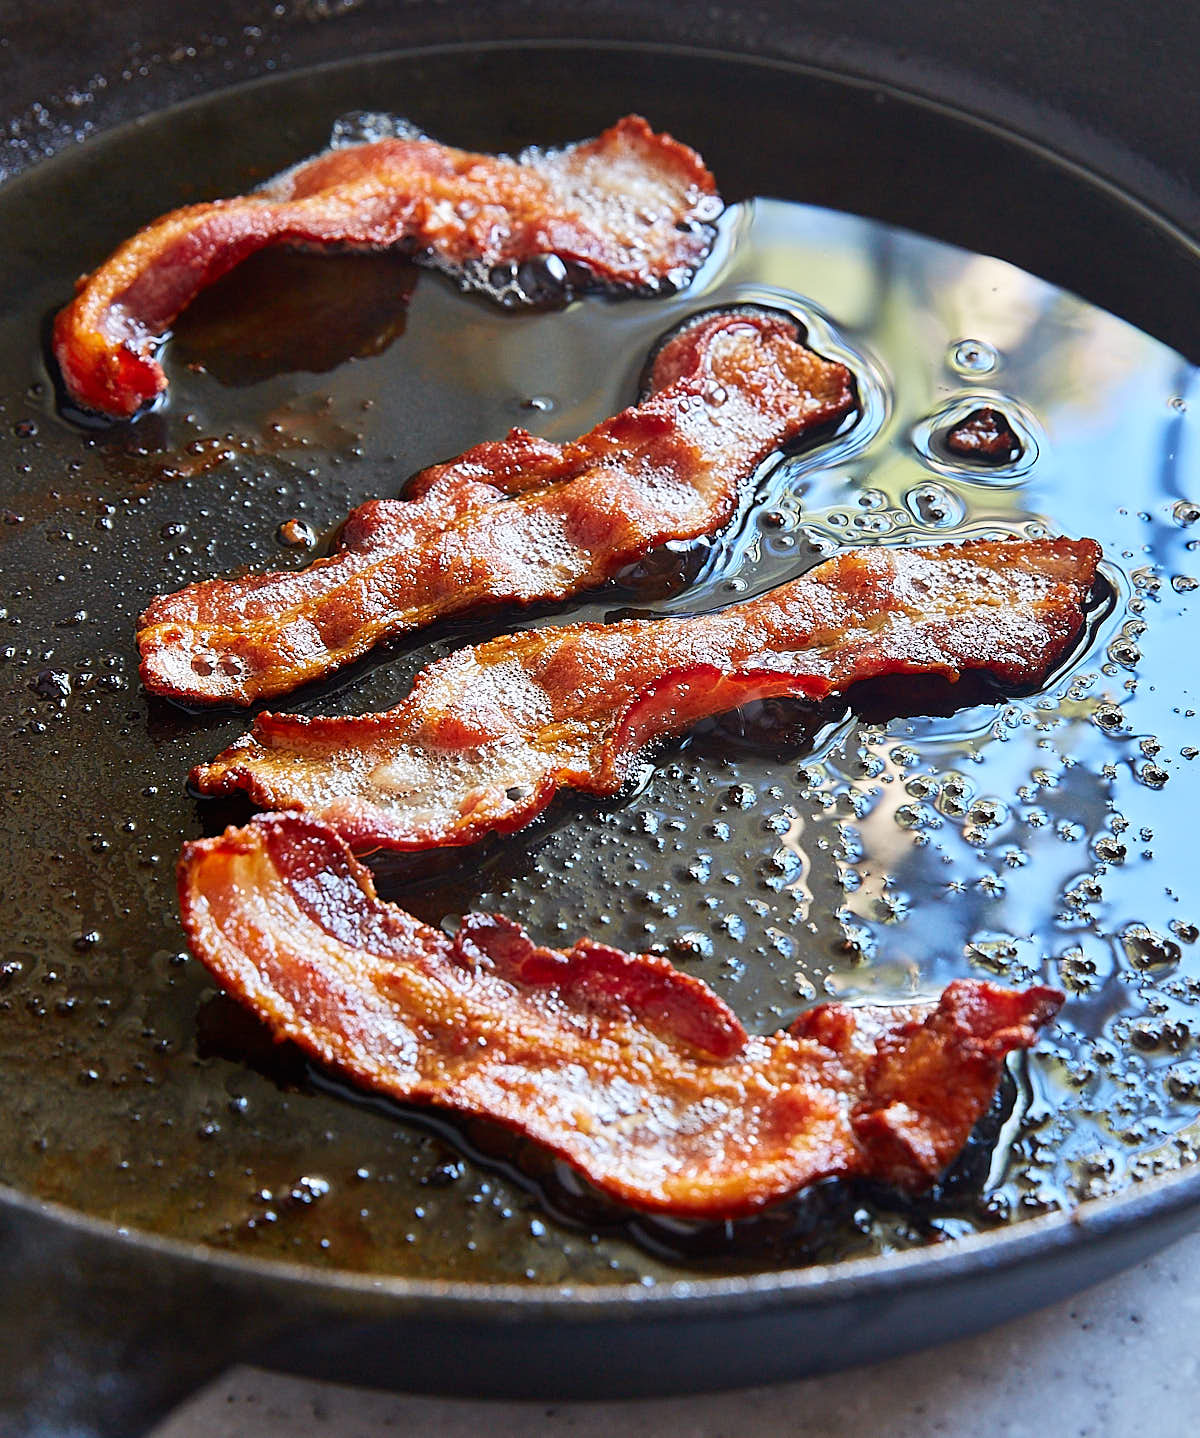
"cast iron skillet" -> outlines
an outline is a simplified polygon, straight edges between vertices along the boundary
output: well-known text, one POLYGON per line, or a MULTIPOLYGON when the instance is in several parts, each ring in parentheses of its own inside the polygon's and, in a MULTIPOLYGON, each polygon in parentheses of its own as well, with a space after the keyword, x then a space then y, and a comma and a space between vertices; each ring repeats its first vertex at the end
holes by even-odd
MULTIPOLYGON (((276 16, 270 6, 193 6, 135 13, 87 2, 4 16, 14 169, 73 142, 81 120, 100 130, 220 84, 357 53, 448 42, 575 39, 707 47, 703 73, 712 74, 713 50, 772 59, 771 84, 787 87, 787 62, 822 67, 946 102, 989 123, 958 149, 929 147, 903 187, 879 184, 890 136, 830 145, 825 159, 806 162, 796 197, 872 214, 1005 258, 1082 294, 1194 355, 1195 234, 1200 228, 1189 59, 1196 52, 1200 20, 1152 5, 1130 22, 1119 5, 1049 7, 1016 30, 970 6, 928 4, 908 18, 861 5, 706 9, 702 17, 631 4, 560 5, 552 15, 511 15, 507 7, 302 4, 276 16)), ((255 1361, 340 1380, 510 1397, 649 1393, 783 1378, 891 1354, 1000 1321, 1126 1264, 1182 1233, 1194 1220, 1200 1175, 1186 1170, 1109 1199, 938 1249, 754 1277, 690 1280, 649 1290, 553 1290, 394 1280, 237 1259, 197 1245, 125 1232, 8 1189, 0 1221, 5 1270, 3 1412, 11 1431, 129 1434, 231 1360, 255 1361)), ((782 192, 778 156, 807 137, 754 136, 750 159, 744 137, 718 123, 694 137, 717 171, 738 165, 744 192, 782 192)))

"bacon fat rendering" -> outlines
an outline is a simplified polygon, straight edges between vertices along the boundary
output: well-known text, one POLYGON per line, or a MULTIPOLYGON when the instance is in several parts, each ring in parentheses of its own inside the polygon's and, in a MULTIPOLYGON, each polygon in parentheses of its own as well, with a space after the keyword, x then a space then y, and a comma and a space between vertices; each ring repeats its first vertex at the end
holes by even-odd
POLYGON ((659 957, 630 955, 584 938, 567 953, 538 947, 518 925, 500 917, 467 916, 453 939, 377 898, 370 876, 331 829, 302 815, 266 815, 239 829, 185 846, 178 873, 182 910, 191 949, 224 988, 265 1022, 278 1040, 292 1040, 323 1065, 369 1091, 494 1119, 549 1146, 608 1194, 640 1208, 702 1219, 744 1215, 828 1175, 869 1178, 913 1192, 928 1188, 952 1161, 991 1102, 1006 1053, 1031 1045, 1063 997, 1047 987, 1018 992, 977 981, 953 982, 936 1004, 866 1008, 825 1004, 802 1015, 788 1030, 752 1038, 716 993, 659 957))
POLYGON ((787 695, 819 700, 860 680, 899 674, 930 674, 954 680, 967 670, 981 670, 1012 686, 1040 682, 1080 630, 1100 554, 1093 540, 978 540, 926 549, 875 547, 845 552, 783 587, 710 615, 530 630, 457 652, 423 670, 407 699, 392 711, 359 717, 259 716, 251 733, 191 776, 206 794, 245 791, 261 808, 305 810, 327 821, 360 852, 382 847, 405 850, 473 842, 490 831, 508 832, 531 821, 563 786, 601 795, 618 792, 647 743, 752 700, 787 695))
POLYGON ((138 621, 142 680, 149 691, 188 701, 242 703, 284 693, 362 655, 381 640, 487 603, 559 600, 602 582, 661 543, 714 532, 733 515, 740 487, 764 457, 810 428, 843 415, 855 404, 852 380, 845 366, 823 360, 798 341, 794 322, 772 312, 728 311, 702 316, 666 341, 651 367, 648 398, 563 447, 514 429, 504 441, 484 443, 415 477, 406 499, 373 501, 357 508, 345 523, 338 552, 301 570, 203 582, 153 601, 138 621))
MULTIPOLYGON (((460 151, 425 138, 392 138, 331 150, 290 170, 249 195, 176 209, 138 232, 79 284, 78 293, 55 320, 53 347, 65 385, 79 406, 112 418, 128 418, 168 384, 156 354, 171 324, 196 294, 255 251, 275 244, 370 249, 400 248, 416 260, 455 274, 466 285, 497 293, 496 271, 534 261, 564 301, 578 290, 655 291, 682 286, 707 255, 714 233, 708 224, 721 209, 712 177, 696 152, 630 115, 593 140, 556 151, 531 151, 515 159, 460 151)), ((530 297, 529 290, 510 283, 502 294, 509 304, 530 297)), ((530 287, 538 299, 545 283, 530 287)))

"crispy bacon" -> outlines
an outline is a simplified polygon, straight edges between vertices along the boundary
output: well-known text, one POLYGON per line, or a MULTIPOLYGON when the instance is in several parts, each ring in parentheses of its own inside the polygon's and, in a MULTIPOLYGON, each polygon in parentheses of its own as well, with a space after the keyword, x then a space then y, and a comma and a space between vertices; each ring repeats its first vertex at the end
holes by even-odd
POLYGON ((984 406, 973 411, 945 434, 945 446, 955 455, 993 465, 1010 463, 1020 458, 1023 452, 1023 446, 1011 423, 1002 412, 990 406, 984 406))
POLYGON ((150 691, 189 701, 246 703, 289 690, 359 656, 380 640, 486 603, 558 600, 599 583, 666 540, 691 538, 718 529, 733 514, 740 485, 768 454, 809 428, 843 414, 854 405, 851 377, 843 365, 825 361, 798 342, 794 323, 775 313, 734 311, 702 316, 666 342, 651 368, 649 397, 563 447, 518 430, 417 475, 405 500, 371 501, 350 514, 337 553, 300 570, 201 583, 153 601, 138 623, 142 681, 150 691))
POLYGON ((531 151, 517 159, 464 152, 424 138, 391 138, 329 151, 294 168, 249 195, 176 209, 137 233, 80 283, 77 295, 56 317, 53 346, 66 388, 79 405, 112 418, 127 418, 166 388, 167 379, 155 355, 172 322, 198 292, 254 252, 272 244, 379 249, 398 247, 418 261, 454 273, 466 285, 497 293, 496 270, 536 261, 543 279, 532 287, 510 282, 502 293, 508 303, 544 299, 548 281, 562 302, 581 289, 652 291, 681 286, 709 252, 720 203, 712 177, 695 152, 630 115, 595 139, 558 151, 531 151))
POLYGON ((915 1192, 931 1185, 959 1151, 992 1099, 1006 1053, 1030 1045, 1063 1000, 1048 987, 1016 992, 978 981, 956 981, 935 1004, 866 1008, 825 1005, 803 1014, 788 1031, 749 1038, 733 1012, 705 985, 656 956, 633 956, 584 938, 567 953, 538 947, 518 925, 500 917, 468 916, 453 939, 377 898, 369 874, 328 827, 300 815, 266 815, 221 836, 185 845, 179 871, 181 905, 190 948, 223 987, 262 1019, 277 1039, 294 1041, 320 1063, 370 1091, 491 1118, 531 1136, 568 1160, 598 1187, 631 1205, 691 1217, 729 1217, 752 1212, 824 1176, 866 1177, 915 1192))
POLYGON ((472 842, 490 831, 508 832, 533 820, 562 786, 607 795, 619 791, 640 751, 652 740, 754 699, 786 695, 818 700, 861 680, 896 674, 931 674, 954 680, 965 670, 984 670, 1011 686, 1040 681, 1079 631, 1100 553, 1093 540, 975 541, 926 549, 872 547, 843 553, 785 587, 711 615, 533 630, 456 652, 420 673, 408 698, 392 711, 355 718, 261 714, 249 735, 190 776, 202 793, 245 791, 261 807, 307 810, 334 826, 356 849, 412 849, 472 842))

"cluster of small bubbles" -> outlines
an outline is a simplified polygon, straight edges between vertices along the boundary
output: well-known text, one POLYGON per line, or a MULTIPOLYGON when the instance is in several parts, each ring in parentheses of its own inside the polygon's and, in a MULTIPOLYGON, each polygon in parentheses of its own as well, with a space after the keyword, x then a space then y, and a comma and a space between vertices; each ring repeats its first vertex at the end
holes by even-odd
POLYGON ((884 490, 865 488, 859 492, 858 505, 863 509, 871 511, 881 511, 887 509, 889 502, 888 496, 884 490))
POLYGON ((330 1185, 327 1179, 305 1174, 288 1190, 287 1199, 292 1204, 306 1207, 326 1196, 330 1190, 330 1185))
POLYGON ((951 528, 961 523, 967 513, 963 501, 944 486, 933 482, 926 482, 907 491, 904 496, 904 504, 914 519, 925 527, 942 529, 951 528))
POLYGON ((1103 897, 1103 888, 1094 874, 1084 874, 1065 889, 1063 897, 1067 908, 1076 911, 1083 911, 1103 897))
POLYGON ((874 905, 876 916, 885 923, 899 923, 907 917, 911 907, 911 898, 907 893, 896 890, 887 890, 877 898, 874 905))
POLYGON ((1078 994, 1091 993, 1098 985, 1099 979, 1096 962, 1086 955, 1082 949, 1076 946, 1065 952, 1058 960, 1059 979, 1065 988, 1078 994))
POLYGON ((955 772, 950 772, 943 777, 939 785, 935 804, 939 811, 950 817, 963 817, 967 813, 974 790, 973 785, 963 776, 955 772))
POLYGON ((1126 621, 1118 635, 1108 644, 1106 652, 1109 660, 1120 667, 1131 670, 1135 668, 1141 659, 1141 650, 1136 642, 1145 631, 1145 623, 1139 620, 1126 621))
POLYGON ((1190 593, 1200 586, 1200 582, 1193 577, 1185 575, 1176 575, 1171 578, 1172 589, 1177 593, 1190 593))
POLYGON ((422 1175, 420 1181, 424 1186, 434 1188, 447 1188, 461 1181, 466 1171, 465 1162, 459 1157, 447 1156, 436 1163, 422 1175))
POLYGON ((965 954, 970 963, 998 976, 1011 975, 1019 957, 1018 945, 1009 937, 990 939, 976 939, 966 945, 965 954))
POLYGON ((1119 1178, 1119 1168, 1114 1155, 1101 1150, 1081 1156, 1075 1163, 1077 1173, 1071 1185, 1076 1196, 1081 1199, 1101 1197, 1114 1191, 1119 1178))
POLYGON ((1162 582, 1161 577, 1153 566, 1140 566, 1131 571, 1130 578, 1135 588, 1143 593, 1152 597, 1160 591, 1162 582))
POLYGON ((885 772, 887 766, 883 757, 873 752, 865 744, 859 746, 844 771, 859 778, 875 779, 885 772))
POLYGON ((1133 967, 1145 971, 1161 971, 1174 968, 1180 961, 1182 955, 1178 944, 1143 924, 1128 925, 1119 936, 1127 958, 1133 967))
POLYGON ((1195 1102, 1200 1099, 1200 1062, 1193 1059, 1171 1065, 1167 1070, 1164 1079, 1165 1086, 1169 1094, 1177 1100, 1195 1102))
POLYGON ((390 113, 367 111, 347 112, 333 122, 330 135, 330 147, 335 149, 371 143, 386 139, 398 139, 413 140, 424 138, 424 134, 414 123, 390 113))

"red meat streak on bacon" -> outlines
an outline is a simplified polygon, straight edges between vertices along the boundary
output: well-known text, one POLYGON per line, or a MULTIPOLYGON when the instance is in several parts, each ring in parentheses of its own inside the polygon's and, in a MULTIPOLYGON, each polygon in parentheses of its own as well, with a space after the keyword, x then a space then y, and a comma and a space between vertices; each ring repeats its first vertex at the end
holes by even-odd
POLYGON ((915 1192, 930 1186, 958 1153, 993 1097, 1006 1053, 1029 1045, 1062 1003, 1062 994, 1041 986, 1021 993, 974 980, 953 982, 936 1004, 865 1008, 825 1005, 803 1014, 787 1031, 751 1038, 718 995, 662 958, 631 955, 584 938, 567 953, 538 947, 520 926, 503 918, 471 915, 452 939, 377 898, 369 874, 331 830, 306 816, 266 815, 239 829, 185 846, 178 873, 182 910, 191 949, 223 987, 263 1020, 277 1039, 294 1041, 323 1065, 367 1090, 498 1120, 553 1149, 608 1194, 634 1206, 695 1218, 731 1217, 752 1212, 820 1178, 860 1176, 915 1192))
POLYGON ((152 602, 138 622, 142 680, 149 691, 188 701, 245 703, 285 692, 356 658, 381 640, 487 603, 559 600, 602 582, 661 543, 711 533, 732 517, 741 485, 768 454, 810 428, 845 414, 855 403, 846 367, 825 361, 797 341, 795 322, 771 313, 724 312, 700 317, 665 343, 651 368, 650 397, 563 447, 514 429, 504 441, 484 443, 415 477, 406 499, 373 501, 352 511, 337 553, 304 569, 196 584, 152 602))
POLYGON ((525 631, 457 652, 421 671, 407 700, 388 712, 353 718, 260 714, 251 734, 191 774, 192 782, 207 794, 245 791, 261 808, 305 810, 326 820, 359 851, 464 844, 529 823, 564 786, 600 795, 618 792, 647 743, 755 699, 788 695, 816 701, 859 681, 890 675, 925 674, 956 680, 965 670, 985 670, 1007 685, 1039 683, 1080 631, 1100 552, 1093 540, 978 541, 922 549, 874 547, 845 552, 783 587, 710 615, 525 631))
POLYGON ((463 281, 485 289, 490 270, 552 255, 569 268, 562 299, 574 289, 659 290, 684 284, 712 247, 712 230, 706 225, 721 209, 712 177, 696 152, 629 115, 597 138, 559 151, 532 152, 516 160, 458 150, 427 139, 394 138, 329 151, 282 174, 253 194, 176 209, 138 232, 79 284, 77 295, 57 316, 52 344, 66 387, 78 405, 113 418, 127 418, 166 388, 167 379, 155 355, 173 320, 197 294, 255 251, 274 244, 373 249, 401 247, 415 259, 458 274, 463 281))

